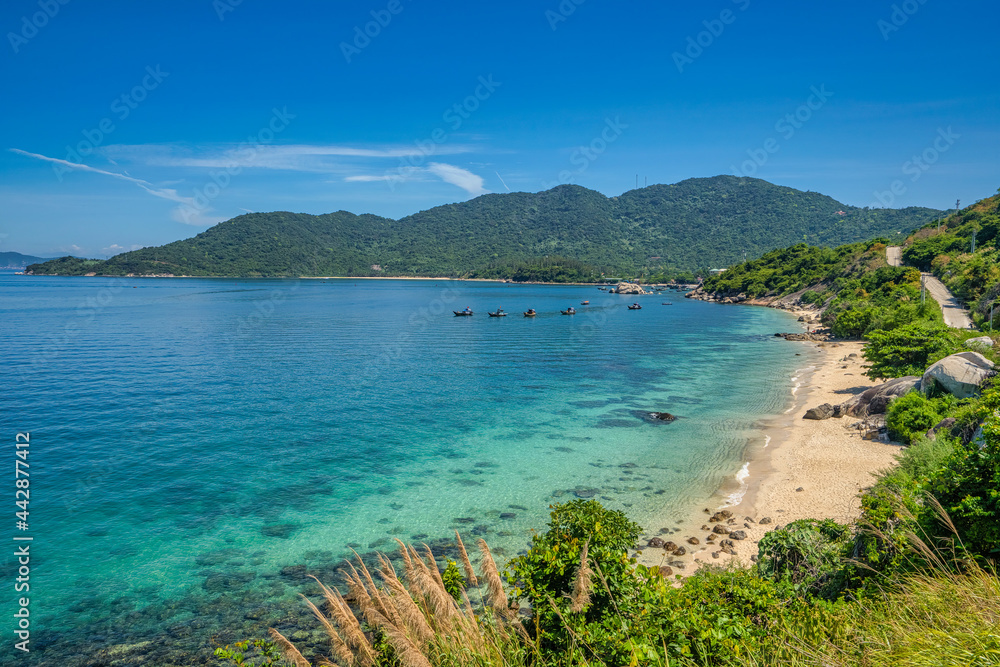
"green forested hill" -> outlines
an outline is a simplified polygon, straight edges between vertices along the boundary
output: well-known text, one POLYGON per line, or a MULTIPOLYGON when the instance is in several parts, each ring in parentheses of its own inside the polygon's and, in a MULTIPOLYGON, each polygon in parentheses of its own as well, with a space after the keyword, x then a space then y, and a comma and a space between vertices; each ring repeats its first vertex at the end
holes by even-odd
POLYGON ((398 220, 340 212, 317 216, 284 212, 247 214, 222 223, 190 239, 121 254, 103 262, 65 258, 28 267, 34 274, 151 274, 243 276, 405 276, 409 275, 580 280, 606 276, 653 275, 729 264, 798 242, 833 246, 878 236, 905 234, 942 213, 927 208, 887 209, 859 209, 843 205, 824 195, 778 186, 759 179, 718 176, 644 188, 611 198, 579 186, 565 185, 540 193, 488 194, 463 203, 439 206, 398 220))

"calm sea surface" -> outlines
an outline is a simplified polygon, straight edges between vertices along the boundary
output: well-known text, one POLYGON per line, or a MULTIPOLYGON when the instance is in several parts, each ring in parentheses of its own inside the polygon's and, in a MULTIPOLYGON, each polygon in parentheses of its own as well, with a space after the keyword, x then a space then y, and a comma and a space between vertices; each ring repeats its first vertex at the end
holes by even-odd
MULTIPOLYGON (((789 315, 769 309, 729 307, 687 300, 679 294, 621 298, 591 288, 412 281, 38 278, 0 274, 0 352, 5 386, 0 400, 7 465, 13 469, 14 433, 30 430, 30 530, 16 531, 13 475, 7 475, 8 537, 31 535, 31 665, 82 665, 97 657, 118 664, 202 664, 211 648, 303 619, 298 592, 312 592, 306 571, 335 583, 337 565, 346 555, 395 549, 393 538, 442 545, 458 527, 470 543, 481 535, 506 559, 525 549, 532 529, 544 528, 550 503, 592 497, 648 526, 653 517, 699 505, 738 471, 756 419, 785 408, 794 371, 807 363, 773 332, 797 329, 789 315), (673 424, 648 423, 641 414, 655 409, 680 416, 673 424), (486 318, 499 305, 512 314, 505 319, 486 318), (451 315, 467 305, 477 312, 471 319, 451 315), (572 304, 580 311, 573 318, 558 313, 572 304), (520 316, 530 306, 540 313, 534 320, 520 316), (637 299, 644 310, 628 311, 625 306, 637 299)), ((10 665, 17 565, 8 547, 3 558, 4 615, 0 661, 10 665)))

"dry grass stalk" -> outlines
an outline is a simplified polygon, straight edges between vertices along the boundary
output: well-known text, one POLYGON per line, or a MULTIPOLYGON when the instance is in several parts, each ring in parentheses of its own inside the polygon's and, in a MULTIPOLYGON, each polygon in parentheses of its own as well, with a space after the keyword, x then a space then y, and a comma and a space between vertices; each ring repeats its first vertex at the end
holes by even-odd
POLYGON ((588 551, 589 541, 584 543, 581 553, 580 565, 574 581, 574 589, 571 599, 571 603, 570 610, 575 613, 582 612, 590 603, 590 591, 591 579, 593 572, 590 568, 587 557, 588 551))
POLYGON ((296 667, 310 667, 310 663, 305 659, 292 643, 287 640, 282 634, 273 628, 270 628, 269 634, 282 653, 285 659, 296 667))
POLYGON ((304 595, 300 595, 313 613, 323 626, 330 640, 333 651, 336 658, 342 661, 342 664, 351 665, 355 664, 355 656, 329 619, 304 595))
POLYGON ((505 619, 510 619, 512 615, 508 600, 496 565, 488 546, 484 539, 480 538, 477 543, 482 555, 482 575, 486 582, 489 593, 490 605, 505 619))
POLYGON ((456 529, 455 534, 462 564, 465 572, 467 584, 472 587, 478 586, 478 580, 470 560, 463 542, 458 531, 456 529))
POLYGON ((339 592, 326 586, 317 577, 312 577, 320 587, 327 604, 328 612, 339 627, 348 646, 359 654, 361 664, 372 664, 375 660, 375 653, 368 640, 361 629, 360 624, 339 592))
MULTIPOLYGON (((342 570, 351 598, 368 625, 382 633, 402 667, 430 667, 436 664, 447 664, 459 667, 477 667, 509 664, 512 651, 532 644, 527 634, 510 609, 496 565, 484 541, 480 540, 479 548, 483 553, 483 570, 480 576, 488 585, 490 605, 496 610, 492 622, 481 622, 463 590, 463 603, 457 603, 446 589, 435 559, 428 547, 423 557, 412 548, 400 543, 406 580, 401 580, 387 557, 379 556, 379 568, 373 572, 383 583, 377 586, 373 574, 361 559, 342 570)), ((343 595, 318 581, 327 608, 325 614, 307 598, 306 603, 319 620, 331 642, 333 659, 342 667, 373 667, 381 658, 373 647, 343 595)), ((275 642, 296 667, 308 664, 297 650, 279 634, 274 633, 275 642)), ((322 665, 334 664, 324 660, 322 665)))

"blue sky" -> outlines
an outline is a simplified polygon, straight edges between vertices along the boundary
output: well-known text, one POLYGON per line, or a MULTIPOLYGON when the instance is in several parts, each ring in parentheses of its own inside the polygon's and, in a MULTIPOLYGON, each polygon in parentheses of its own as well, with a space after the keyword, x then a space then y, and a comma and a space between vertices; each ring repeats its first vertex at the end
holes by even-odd
POLYGON ((733 172, 830 195, 848 204, 947 207, 989 196, 1000 186, 1000 50, 996 36, 1000 8, 995 2, 926 0, 819 3, 731 0, 690 3, 651 3, 578 0, 491 3, 409 0, 323 2, 244 0, 151 1, 7 0, 0 12, 3 105, 0 129, 0 251, 99 256, 185 238, 244 211, 368 212, 395 217, 488 192, 539 191, 568 181, 612 195, 643 185, 733 172))

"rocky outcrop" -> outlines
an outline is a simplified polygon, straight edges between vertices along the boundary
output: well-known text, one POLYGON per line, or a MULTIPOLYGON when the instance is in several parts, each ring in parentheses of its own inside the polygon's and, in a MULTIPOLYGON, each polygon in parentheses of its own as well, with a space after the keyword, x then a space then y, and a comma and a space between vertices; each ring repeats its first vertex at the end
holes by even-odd
POLYGON ((807 410, 802 419, 817 420, 823 420, 828 419, 834 416, 835 409, 834 406, 828 403, 825 403, 821 405, 807 410))
POLYGON ((787 340, 792 341, 823 342, 831 340, 833 337, 829 329, 818 329, 813 332, 795 333, 776 333, 774 337, 781 337, 787 340))
POLYGON ((930 366, 924 373, 920 383, 920 389, 926 393, 938 387, 958 398, 966 398, 978 395, 983 382, 994 374, 994 364, 980 353, 970 351, 950 355, 930 366))
POLYGON ((616 285, 611 291, 612 293, 621 294, 636 294, 640 295, 649 293, 644 290, 641 285, 635 283, 621 282, 616 285))
POLYGON ((891 380, 883 384, 872 387, 840 406, 842 414, 854 417, 862 417, 875 414, 884 414, 888 405, 892 400, 909 392, 919 387, 922 380, 916 376, 906 376, 891 380))

